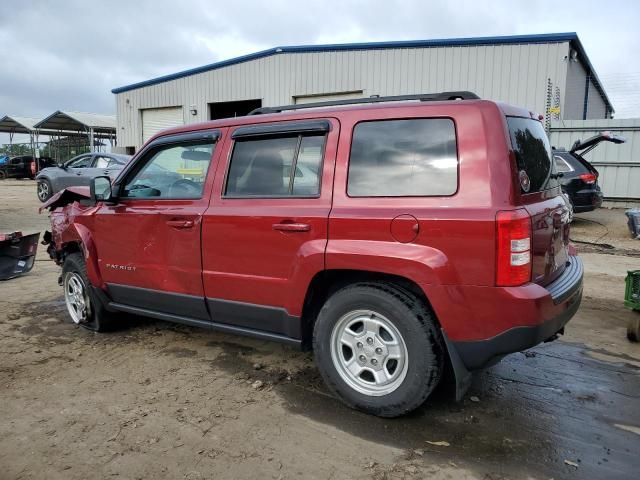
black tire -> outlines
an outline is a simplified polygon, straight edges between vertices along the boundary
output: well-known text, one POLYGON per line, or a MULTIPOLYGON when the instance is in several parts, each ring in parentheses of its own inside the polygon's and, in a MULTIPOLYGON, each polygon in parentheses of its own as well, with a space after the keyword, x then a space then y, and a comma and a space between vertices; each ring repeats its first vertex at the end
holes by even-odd
POLYGON ((37 180, 37 196, 40 202, 44 202, 48 200, 53 194, 52 186, 49 180, 45 178, 37 180))
POLYGON ((86 265, 82 253, 75 252, 66 256, 62 269, 63 287, 65 290, 65 302, 69 311, 69 315, 72 321, 82 327, 95 332, 102 332, 112 330, 115 322, 114 314, 106 310, 100 299, 95 297, 86 273, 86 265), (82 321, 75 321, 71 312, 66 291, 67 287, 67 283, 70 278, 80 279, 84 286, 84 294, 83 296, 87 306, 86 318, 82 321))
POLYGON ((1 170, 0 171, 0 180, 2 180, 8 177, 7 176, 7 175, 5 171, 1 170))
POLYGON ((395 417, 403 415, 422 405, 439 383, 444 367, 444 352, 442 340, 434 318, 427 305, 409 292, 387 283, 359 283, 341 289, 332 295, 322 307, 314 327, 313 344, 316 363, 328 387, 348 406, 380 417, 395 417), (405 378, 392 392, 377 396, 361 393, 346 382, 334 363, 331 351, 332 333, 341 318, 351 312, 364 309, 378 312, 389 320, 401 335, 406 347, 408 358, 405 378))

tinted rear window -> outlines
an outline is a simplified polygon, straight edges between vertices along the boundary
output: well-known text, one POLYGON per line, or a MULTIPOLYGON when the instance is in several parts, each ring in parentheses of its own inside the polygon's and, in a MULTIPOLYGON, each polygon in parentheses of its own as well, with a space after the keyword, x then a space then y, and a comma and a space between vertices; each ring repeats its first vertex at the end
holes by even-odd
POLYGON ((515 154, 522 193, 537 192, 558 186, 558 180, 550 175, 555 172, 550 145, 542 124, 538 120, 516 117, 507 117, 512 146, 515 154))
POLYGON ((356 125, 353 135, 348 176, 348 194, 353 197, 440 196, 452 195, 457 191, 458 173, 458 164, 454 123, 449 119, 406 119, 363 122, 356 125))

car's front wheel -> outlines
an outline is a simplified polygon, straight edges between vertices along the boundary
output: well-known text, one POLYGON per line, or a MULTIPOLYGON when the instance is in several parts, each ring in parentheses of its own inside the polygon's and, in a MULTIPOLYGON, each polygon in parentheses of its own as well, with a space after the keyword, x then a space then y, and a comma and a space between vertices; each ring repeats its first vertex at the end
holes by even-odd
POLYGON ((444 359, 442 343, 432 315, 426 305, 409 292, 386 283, 360 283, 342 289, 332 295, 322 308, 314 328, 314 350, 318 367, 329 388, 349 406, 378 416, 391 417, 402 415, 420 406, 437 386, 443 369, 444 359))
POLYGON ((114 322, 113 314, 107 311, 99 300, 92 293, 86 272, 86 265, 82 254, 77 252, 68 255, 65 259, 62 271, 62 277, 64 292, 66 306, 71 320, 76 324, 90 330, 100 332, 110 330, 114 322))
POLYGON ((37 183, 37 196, 40 201, 43 202, 47 201, 53 194, 51 183, 46 179, 39 179, 37 183))

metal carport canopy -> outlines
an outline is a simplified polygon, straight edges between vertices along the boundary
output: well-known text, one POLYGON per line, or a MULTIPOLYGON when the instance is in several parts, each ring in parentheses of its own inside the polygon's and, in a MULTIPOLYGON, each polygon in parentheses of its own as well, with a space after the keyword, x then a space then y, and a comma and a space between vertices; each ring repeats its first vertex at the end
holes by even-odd
POLYGON ((62 111, 58 110, 33 126, 37 129, 42 129, 64 131, 84 131, 89 134, 90 146, 92 152, 94 149, 94 137, 115 139, 116 131, 116 116, 99 114, 79 112, 62 111))
MULTIPOLYGON (((35 125, 38 121, 38 119, 27 117, 21 117, 9 115, 6 115, 0 119, 0 133, 8 133, 11 145, 15 134, 20 134, 29 135, 29 139, 30 147, 34 156, 36 156, 36 151, 35 151, 38 141, 38 136, 41 134, 50 136, 59 134, 59 132, 44 130, 39 130, 35 128, 35 125)), ((78 132, 63 132, 67 135, 73 136, 78 135, 78 132)))
MULTIPOLYGON (((35 118, 14 116, 10 115, 6 115, 0 119, 0 133, 8 133, 12 136, 14 134, 29 134, 36 133, 35 125, 39 120, 35 118)), ((39 130, 38 133, 48 135, 56 132, 45 130, 39 130)))
POLYGON ((93 130, 94 134, 115 135, 116 129, 116 116, 90 113, 62 111, 57 111, 44 119, 38 122, 34 126, 36 129, 72 131, 84 131, 93 130))

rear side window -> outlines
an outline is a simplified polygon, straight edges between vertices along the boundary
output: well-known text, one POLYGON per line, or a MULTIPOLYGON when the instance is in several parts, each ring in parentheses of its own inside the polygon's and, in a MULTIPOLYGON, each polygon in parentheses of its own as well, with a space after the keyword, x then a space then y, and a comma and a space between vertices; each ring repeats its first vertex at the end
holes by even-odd
POLYGON ((555 168, 552 159, 552 153, 548 138, 541 123, 533 119, 517 117, 507 117, 507 121, 511 139, 512 148, 515 154, 520 184, 522 193, 532 193, 548 189, 559 185, 558 180, 553 175, 555 168))
POLYGON ((236 141, 230 163, 225 192, 225 197, 314 197, 319 194, 323 154, 326 135, 296 135, 254 139, 240 139, 236 141))
POLYGON ((449 119, 407 119, 376 121, 359 123, 354 129, 349 165, 347 193, 353 197, 447 196, 457 192, 458 177, 458 164, 454 123, 449 119))
POLYGON ((554 158, 555 168, 557 172, 564 173, 573 171, 573 168, 569 165, 567 161, 561 157, 555 154, 554 158))

